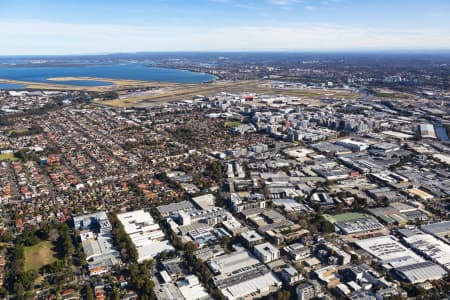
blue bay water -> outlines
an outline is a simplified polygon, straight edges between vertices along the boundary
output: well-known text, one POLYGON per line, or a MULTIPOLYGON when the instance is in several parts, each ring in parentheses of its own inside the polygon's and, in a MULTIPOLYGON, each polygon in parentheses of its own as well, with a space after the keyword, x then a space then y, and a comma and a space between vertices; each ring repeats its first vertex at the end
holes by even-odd
POLYGON ((0 89, 4 89, 8 90, 13 89, 22 89, 25 87, 19 84, 4 83, 0 82, 0 89))
POLYGON ((59 77, 89 77, 136 80, 182 83, 201 83, 214 80, 214 76, 208 74, 192 72, 183 70, 162 68, 150 67, 138 64, 127 64, 123 65, 91 65, 79 66, 57 67, 0 67, 0 79, 5 79, 45 83, 54 83, 87 86, 96 86, 109 85, 112 83, 81 80, 61 82, 50 81, 48 78, 59 77))

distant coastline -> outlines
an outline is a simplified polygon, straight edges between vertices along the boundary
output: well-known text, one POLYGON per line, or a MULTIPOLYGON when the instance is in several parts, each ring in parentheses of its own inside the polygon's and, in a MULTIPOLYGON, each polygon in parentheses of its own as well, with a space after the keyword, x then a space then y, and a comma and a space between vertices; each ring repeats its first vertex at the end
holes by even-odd
POLYGON ((221 76, 204 71, 200 71, 194 68, 190 68, 185 66, 183 67, 170 66, 163 64, 158 64, 154 65, 144 65, 151 68, 159 68, 177 70, 191 72, 208 75, 213 77, 214 78, 210 80, 203 83, 210 83, 218 80, 222 80, 226 79, 221 76))
POLYGON ((91 63, 73 63, 69 64, 63 63, 20 63, 16 64, 10 63, 6 63, 8 64, 0 64, 0 69, 3 68, 40 68, 47 67, 51 68, 76 67, 83 67, 96 66, 107 65, 109 64, 91 63))

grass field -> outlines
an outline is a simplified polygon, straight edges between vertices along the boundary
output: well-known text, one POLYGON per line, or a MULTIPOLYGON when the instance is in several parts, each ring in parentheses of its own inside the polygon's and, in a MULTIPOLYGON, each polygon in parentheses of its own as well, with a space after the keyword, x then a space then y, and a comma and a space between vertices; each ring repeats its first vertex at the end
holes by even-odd
POLYGON ((54 245, 49 241, 44 241, 46 242, 41 242, 33 246, 25 248, 25 259, 24 270, 26 271, 33 270, 37 270, 43 266, 50 264, 56 260, 55 253, 52 249, 54 245))
POLYGON ((3 161, 16 161, 18 160, 14 155, 13 153, 8 153, 4 154, 0 154, 0 162, 3 161))
POLYGON ((15 134, 23 134, 28 132, 28 128, 21 128, 17 129, 14 129, 10 130, 6 133, 8 133, 8 135, 15 134))
POLYGON ((377 92, 373 95, 380 98, 389 98, 408 99, 409 97, 408 95, 400 93, 389 93, 377 92))
POLYGON ((241 125, 241 123, 239 122, 228 121, 230 122, 226 122, 225 121, 224 126, 228 128, 233 127, 235 127, 241 125))

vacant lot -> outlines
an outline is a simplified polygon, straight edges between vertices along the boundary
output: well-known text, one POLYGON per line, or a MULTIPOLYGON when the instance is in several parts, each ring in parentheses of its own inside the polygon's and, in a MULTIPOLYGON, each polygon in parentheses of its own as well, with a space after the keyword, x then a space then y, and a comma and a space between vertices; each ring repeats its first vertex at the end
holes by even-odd
POLYGON ((25 248, 25 260, 24 269, 25 271, 32 270, 37 270, 46 265, 50 264, 56 260, 55 253, 52 249, 54 245, 49 241, 44 241, 46 242, 41 242, 33 246, 25 248))

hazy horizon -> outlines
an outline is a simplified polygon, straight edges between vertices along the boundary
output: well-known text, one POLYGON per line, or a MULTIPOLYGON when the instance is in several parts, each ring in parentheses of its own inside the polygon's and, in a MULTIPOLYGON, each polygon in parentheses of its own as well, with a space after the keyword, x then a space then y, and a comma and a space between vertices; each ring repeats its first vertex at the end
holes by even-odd
POLYGON ((23 54, 19 55, 7 54, 0 54, 0 59, 5 58, 26 58, 59 57, 79 57, 102 56, 127 55, 138 55, 175 54, 286 54, 284 55, 292 54, 299 55, 304 54, 311 55, 309 54, 326 55, 331 54, 352 55, 362 54, 369 55, 385 54, 388 55, 450 55, 450 48, 448 49, 393 49, 365 50, 353 49, 341 50, 337 49, 335 50, 312 50, 308 51, 298 50, 263 50, 217 50, 179 51, 147 51, 125 52, 98 52, 50 54, 23 54))
POLYGON ((191 1, 171 0, 146 1, 142 0, 121 1, 101 0, 94 1, 82 0, 74 2, 50 0, 35 1, 29 0, 22 1, 0 0, 0 36, 4 42, 0 51, 1 56, 20 55, 82 55, 145 52, 350 52, 399 51, 450 51, 450 1, 393 0, 366 1, 356 0, 195 0, 191 1))

